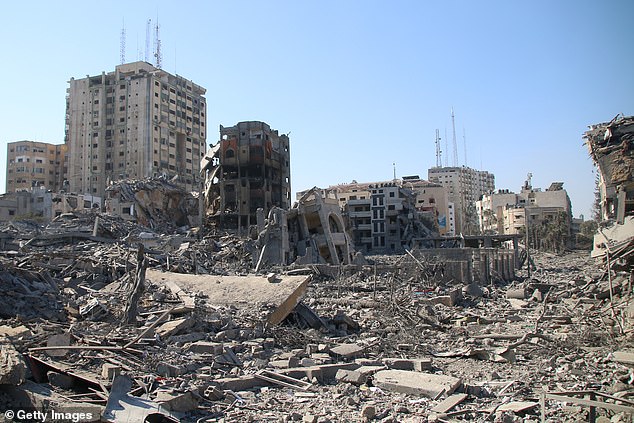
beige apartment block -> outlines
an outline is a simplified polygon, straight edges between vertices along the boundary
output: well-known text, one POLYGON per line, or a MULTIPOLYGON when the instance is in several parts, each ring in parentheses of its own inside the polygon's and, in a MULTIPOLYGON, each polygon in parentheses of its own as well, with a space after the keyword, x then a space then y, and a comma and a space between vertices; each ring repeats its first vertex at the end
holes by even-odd
POLYGON ((537 225, 545 221, 553 220, 562 211, 565 215, 570 226, 572 215, 572 209, 570 199, 561 182, 554 182, 547 190, 543 191, 539 188, 533 188, 528 180, 519 194, 504 190, 488 195, 484 195, 476 205, 481 229, 484 233, 505 235, 522 233, 526 224, 526 215, 530 216, 529 224, 537 225))
POLYGON ((493 174, 486 171, 477 170, 464 166, 460 167, 435 167, 428 170, 428 177, 429 181, 438 183, 447 189, 449 203, 453 203, 455 212, 455 234, 460 234, 471 235, 479 232, 478 221, 476 209, 476 203, 483 195, 492 193, 495 188, 495 179, 493 174))
POLYGON ((418 175, 412 176, 404 176, 402 180, 402 185, 410 189, 416 193, 416 207, 419 211, 432 213, 437 221, 440 236, 451 236, 455 235, 455 218, 453 214, 453 207, 451 207, 448 198, 447 189, 439 183, 432 182, 420 179, 418 175))
POLYGON ((24 140, 7 143, 6 193, 29 190, 33 187, 41 187, 55 192, 62 189, 65 176, 65 167, 66 145, 62 144, 58 145, 42 142, 24 140))
POLYGON ((163 176, 173 180, 187 191, 198 190, 200 185, 200 161, 206 146, 206 101, 204 88, 181 76, 173 75, 146 62, 134 62, 116 66, 115 71, 79 79, 71 78, 67 92, 66 123, 66 143, 69 149, 68 178, 71 191, 80 194, 89 194, 104 197, 106 188, 111 181, 163 176))

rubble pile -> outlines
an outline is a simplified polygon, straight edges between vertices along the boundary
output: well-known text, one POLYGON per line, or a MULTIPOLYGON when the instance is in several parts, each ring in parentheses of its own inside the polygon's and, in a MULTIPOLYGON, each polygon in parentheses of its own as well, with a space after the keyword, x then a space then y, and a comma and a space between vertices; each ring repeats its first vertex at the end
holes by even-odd
POLYGON ((47 227, 31 231, 32 239, 20 239, 9 227, 5 233, 20 247, 0 251, 0 350, 0 409, 59 407, 90 413, 93 421, 153 421, 159 414, 164 421, 206 422, 263 421, 341 422, 345 421, 417 422, 424 421, 530 421, 573 422, 597 416, 616 422, 631 421, 634 411, 634 364, 632 286, 632 269, 599 268, 586 253, 532 254, 536 267, 530 277, 521 269, 511 281, 493 278, 486 284, 460 282, 443 270, 443 262, 412 252, 399 256, 373 256, 357 266, 324 264, 268 267, 254 273, 258 255, 255 241, 227 234, 161 233, 104 215, 62 216, 47 227), (137 311, 130 324, 124 323, 126 308, 139 284, 137 311))

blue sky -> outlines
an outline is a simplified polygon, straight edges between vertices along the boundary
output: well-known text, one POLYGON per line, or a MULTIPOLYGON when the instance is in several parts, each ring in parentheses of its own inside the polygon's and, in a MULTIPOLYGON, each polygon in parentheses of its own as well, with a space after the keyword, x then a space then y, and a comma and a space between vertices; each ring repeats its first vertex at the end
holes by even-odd
POLYGON ((465 164, 463 138, 467 145, 467 165, 495 173, 496 187, 519 191, 528 172, 533 173, 533 186, 546 189, 552 181, 562 181, 571 198, 574 216, 589 214, 593 198, 595 171, 581 137, 588 125, 611 120, 617 113, 634 115, 634 1, 583 1, 370 1, 114 1, 103 3, 71 1, 26 1, 3 4, 1 23, 3 100, 0 104, 3 128, 0 138, 0 190, 5 189, 6 143, 25 139, 56 143, 63 143, 66 81, 113 70, 120 58, 120 31, 125 20, 127 62, 143 58, 147 18, 160 23, 164 70, 184 76, 207 89, 208 142, 218 141, 218 125, 230 126, 242 120, 263 120, 282 133, 290 132, 293 191, 347 182, 386 180, 393 177, 393 162, 398 177, 415 174, 426 177, 428 168, 435 165, 435 129, 449 138, 448 164, 453 165, 451 107, 455 112, 459 165, 465 164))

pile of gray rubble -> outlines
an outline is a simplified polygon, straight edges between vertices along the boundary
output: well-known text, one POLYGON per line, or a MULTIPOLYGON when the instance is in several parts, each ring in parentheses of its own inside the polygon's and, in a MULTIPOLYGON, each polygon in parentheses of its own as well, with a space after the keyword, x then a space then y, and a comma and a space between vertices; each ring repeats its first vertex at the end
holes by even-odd
POLYGON ((599 267, 587 252, 569 252, 564 255, 533 253, 535 267, 529 279, 525 268, 517 271, 514 280, 467 284, 438 272, 441 263, 417 250, 400 256, 371 256, 365 264, 335 265, 270 266, 254 271, 258 255, 255 240, 224 233, 203 234, 189 229, 165 235, 105 214, 63 215, 45 228, 16 222, 2 227, 0 262, 0 411, 21 409, 54 410, 82 414, 83 421, 286 422, 418 422, 433 421, 554 422, 593 421, 630 422, 634 414, 634 367, 632 270, 599 267))

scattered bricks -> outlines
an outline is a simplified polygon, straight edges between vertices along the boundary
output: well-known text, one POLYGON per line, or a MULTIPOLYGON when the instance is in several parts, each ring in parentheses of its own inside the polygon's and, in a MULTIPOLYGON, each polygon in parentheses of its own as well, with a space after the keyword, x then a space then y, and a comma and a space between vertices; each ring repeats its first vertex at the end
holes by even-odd
POLYGON ((58 387, 64 389, 71 389, 74 385, 75 381, 73 377, 65 374, 49 371, 47 374, 48 380, 50 385, 58 387))
POLYGON ((368 380, 368 375, 355 370, 351 370, 339 369, 335 375, 335 379, 339 382, 352 383, 350 384, 360 385, 364 384, 368 380))
POLYGON ((165 323, 161 325, 156 329, 156 333, 163 339, 165 339, 170 336, 176 334, 185 330, 193 326, 194 320, 190 318, 179 318, 165 323))
POLYGON ((102 366, 102 375, 103 379, 110 381, 112 381, 113 380, 115 376, 119 375, 121 372, 121 367, 117 365, 110 363, 104 363, 102 366))
POLYGON ((203 341, 199 341, 191 344, 186 348, 186 350, 193 353, 202 354, 209 354, 213 355, 222 354, 224 350, 224 346, 223 343, 211 342, 203 341))
POLYGON ((374 405, 368 404, 364 406, 363 407, 360 414, 360 415, 363 421, 369 421, 373 419, 376 415, 376 408, 374 405))
POLYGON ((156 396, 155 401, 168 411, 185 412, 193 411, 198 407, 199 401, 199 396, 190 391, 181 394, 165 391, 159 391, 156 396))
POLYGON ((331 348, 330 353, 334 355, 349 359, 358 357, 364 355, 365 347, 356 344, 350 343, 348 344, 340 344, 335 347, 331 348))
POLYGON ((181 375, 185 373, 185 369, 179 366, 175 366, 171 364, 165 362, 161 362, 157 365, 156 370, 157 374, 166 377, 176 377, 181 375))
POLYGON ((375 386, 385 389, 401 393, 415 395, 422 395, 434 399, 443 394, 450 394, 456 390, 462 383, 461 379, 449 376, 401 370, 384 370, 376 373, 373 380, 375 386))

